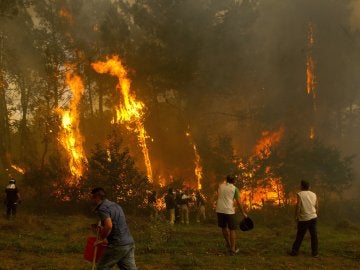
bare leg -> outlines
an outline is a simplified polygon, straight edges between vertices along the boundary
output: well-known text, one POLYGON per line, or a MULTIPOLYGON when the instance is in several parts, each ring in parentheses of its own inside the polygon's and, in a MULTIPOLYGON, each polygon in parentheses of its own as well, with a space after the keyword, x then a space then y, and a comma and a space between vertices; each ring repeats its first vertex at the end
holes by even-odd
POLYGON ((229 249, 231 248, 230 235, 228 228, 222 228, 222 230, 223 236, 226 242, 227 246, 229 249))
POLYGON ((230 230, 230 246, 232 251, 235 252, 236 248, 236 231, 234 230, 230 230))

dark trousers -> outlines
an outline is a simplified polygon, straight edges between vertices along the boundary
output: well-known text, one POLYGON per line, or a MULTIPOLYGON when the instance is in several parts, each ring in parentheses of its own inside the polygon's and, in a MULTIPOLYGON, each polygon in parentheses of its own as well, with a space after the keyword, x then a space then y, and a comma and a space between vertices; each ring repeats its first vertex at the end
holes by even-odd
POLYGON ((302 242, 307 230, 309 230, 311 237, 311 243, 312 255, 314 256, 318 254, 318 248, 317 227, 317 218, 315 218, 308 221, 300 221, 298 222, 296 239, 295 240, 292 247, 292 252, 297 254, 299 251, 302 242))
POLYGON ((7 217, 9 220, 11 216, 15 217, 16 215, 16 213, 17 203, 11 203, 9 202, 6 204, 7 208, 7 217))
POLYGON ((108 246, 104 253, 103 257, 100 260, 97 267, 97 270, 108 270, 112 269, 113 266, 118 265, 118 267, 122 270, 137 270, 134 253, 135 245, 133 244, 129 244, 131 245, 121 246, 108 246))

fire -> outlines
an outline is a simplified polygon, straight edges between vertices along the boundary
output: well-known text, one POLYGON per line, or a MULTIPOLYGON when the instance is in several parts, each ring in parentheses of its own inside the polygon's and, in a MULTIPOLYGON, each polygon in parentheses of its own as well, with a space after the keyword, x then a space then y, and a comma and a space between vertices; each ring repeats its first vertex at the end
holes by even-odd
POLYGON ((22 174, 26 173, 24 172, 26 171, 22 168, 14 164, 11 164, 11 167, 19 173, 22 174))
POLYGON ((284 133, 284 128, 282 127, 277 131, 271 133, 268 131, 264 131, 262 134, 262 138, 260 139, 255 147, 255 155, 263 159, 269 156, 271 152, 271 146, 275 144, 279 143, 284 133))
POLYGON ((152 182, 153 178, 152 168, 151 164, 146 140, 149 138, 144 126, 144 110, 145 106, 143 102, 137 101, 134 94, 130 92, 130 85, 131 83, 127 76, 127 72, 118 56, 115 55, 104 62, 100 61, 91 64, 96 72, 103 74, 104 73, 108 73, 118 78, 118 83, 116 87, 123 97, 122 101, 116 109, 116 115, 112 122, 113 123, 124 123, 127 129, 137 134, 139 145, 141 147, 144 158, 144 161, 149 181, 152 182))
POLYGON ((283 203, 284 191, 281 181, 281 179, 272 177, 270 167, 265 168, 265 179, 255 180, 254 176, 259 169, 253 162, 254 158, 262 160, 267 158, 271 153, 271 147, 279 143, 283 136, 284 132, 284 128, 280 127, 277 131, 273 132, 265 131, 262 133, 262 137, 258 142, 254 149, 254 154, 249 160, 249 165, 242 162, 237 166, 243 170, 243 177, 248 180, 248 184, 241 192, 241 197, 245 205, 246 205, 252 208, 258 208, 263 206, 265 202, 269 201, 279 205, 283 203))
POLYGON ((162 188, 166 186, 166 182, 167 182, 165 178, 160 175, 158 177, 158 182, 160 187, 162 188))
POLYGON ((82 146, 83 144, 83 138, 80 132, 79 127, 79 116, 77 107, 80 101, 84 88, 83 83, 80 77, 73 73, 69 71, 65 73, 66 77, 66 82, 70 89, 72 94, 72 99, 69 105, 69 110, 59 109, 58 110, 62 118, 61 121, 61 126, 62 128, 59 141, 66 151, 68 155, 69 163, 69 167, 70 171, 74 178, 70 180, 68 184, 72 185, 76 185, 83 174, 84 170, 84 164, 87 160, 82 146))
MULTIPOLYGON (((306 84, 307 94, 312 96, 312 101, 313 109, 314 113, 317 109, 316 102, 316 92, 315 90, 316 86, 315 65, 315 61, 313 55, 313 48, 315 43, 314 32, 313 28, 314 28, 312 23, 309 23, 308 29, 308 33, 307 44, 308 51, 306 59, 306 84)), ((309 136, 310 140, 315 138, 315 132, 314 127, 311 127, 309 136)))
POLYGON ((189 139, 190 142, 193 148, 194 152, 195 159, 194 164, 195 162, 195 168, 194 172, 197 180, 197 186, 198 190, 201 190, 202 188, 201 180, 202 180, 203 173, 203 169, 202 169, 200 156, 199 154, 196 146, 192 139, 191 135, 189 131, 188 130, 185 134, 189 139))
POLYGON ((60 9, 58 13, 60 17, 64 18, 71 24, 72 24, 74 20, 73 16, 67 9, 63 7, 63 8, 60 9))

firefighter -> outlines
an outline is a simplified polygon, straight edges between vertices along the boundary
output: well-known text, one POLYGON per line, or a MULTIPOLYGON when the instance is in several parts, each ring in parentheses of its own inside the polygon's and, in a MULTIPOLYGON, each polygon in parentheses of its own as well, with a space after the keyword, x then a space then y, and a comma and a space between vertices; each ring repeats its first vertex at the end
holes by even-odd
POLYGON ((7 219, 14 218, 15 218, 16 214, 17 206, 18 203, 21 203, 21 200, 19 191, 15 184, 16 183, 15 179, 11 178, 9 181, 9 184, 6 186, 5 191, 6 196, 4 201, 4 205, 5 203, 7 209, 6 212, 7 219))

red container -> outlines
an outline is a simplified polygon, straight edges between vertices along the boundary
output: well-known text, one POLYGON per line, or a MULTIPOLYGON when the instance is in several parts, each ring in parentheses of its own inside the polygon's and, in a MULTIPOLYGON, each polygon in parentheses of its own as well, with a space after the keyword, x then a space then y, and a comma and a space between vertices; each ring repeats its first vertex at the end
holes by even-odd
MULTIPOLYGON (((84 252, 84 259, 91 262, 93 261, 95 251, 95 247, 94 244, 96 240, 96 237, 92 236, 94 237, 88 237, 87 239, 87 243, 84 252)), ((103 255, 105 251, 107 246, 103 244, 99 244, 98 246, 97 244, 96 259, 95 261, 98 262, 103 255)))

